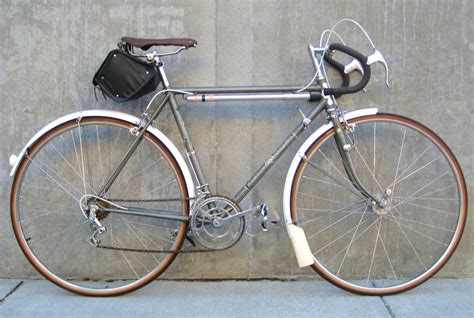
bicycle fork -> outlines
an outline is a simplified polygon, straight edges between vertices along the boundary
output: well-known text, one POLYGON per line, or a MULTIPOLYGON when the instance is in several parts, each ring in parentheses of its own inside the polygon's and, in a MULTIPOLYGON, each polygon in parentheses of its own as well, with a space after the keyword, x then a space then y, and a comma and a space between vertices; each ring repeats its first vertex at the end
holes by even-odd
POLYGON ((347 126, 344 120, 342 123, 337 109, 332 109, 327 111, 329 116, 335 130, 335 141, 343 163, 343 165, 350 182, 359 193, 373 206, 377 206, 380 208, 384 208, 387 204, 387 200, 384 198, 378 198, 373 194, 363 185, 356 172, 350 152, 354 147, 353 143, 347 141, 346 134, 346 130, 352 129, 349 127, 344 127, 343 125, 347 126))

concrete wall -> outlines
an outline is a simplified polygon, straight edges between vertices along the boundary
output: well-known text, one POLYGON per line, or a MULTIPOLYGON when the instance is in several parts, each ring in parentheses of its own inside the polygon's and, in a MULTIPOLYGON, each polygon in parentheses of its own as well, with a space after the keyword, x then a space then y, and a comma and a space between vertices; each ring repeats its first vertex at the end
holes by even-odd
MULTIPOLYGON (((318 41, 321 32, 343 17, 352 17, 364 25, 390 64, 392 89, 384 88, 382 67, 376 67, 367 93, 340 99, 346 109, 378 105, 382 111, 404 114, 425 123, 446 140, 460 161, 467 179, 469 193, 472 200, 473 157, 472 152, 472 117, 473 43, 472 1, 397 1, 287 0, 221 1, 217 0, 173 1, 16 1, 0 0, 0 104, 0 184, 0 277, 23 277, 35 274, 14 240, 9 217, 8 197, 10 186, 8 156, 18 151, 38 129, 58 116, 78 110, 102 108, 119 110, 138 115, 149 98, 119 105, 109 101, 95 101, 91 88, 91 78, 104 57, 122 35, 150 37, 193 37, 199 42, 199 47, 168 59, 168 73, 175 86, 287 84, 304 84, 313 74, 306 50, 307 43, 318 41)), ((223 195, 233 195, 266 157, 301 119, 292 103, 197 104, 183 108, 185 118, 212 189, 223 195)), ((318 277, 309 270, 298 270, 284 226, 255 237, 246 237, 232 250, 214 254, 180 256, 163 278, 250 278, 269 277, 286 278, 298 276, 318 277)), ((282 213, 282 194, 284 179, 295 145, 242 204, 244 208, 262 201, 268 202, 273 212, 282 213)), ((469 218, 463 241, 449 263, 438 276, 444 277, 474 277, 473 219, 469 218)), ((157 124, 180 146, 177 129, 172 124, 168 110, 157 124)), ((345 30, 348 41, 362 50, 369 51, 360 35, 345 30)), ((310 106, 304 103, 297 103, 306 111, 310 106)))

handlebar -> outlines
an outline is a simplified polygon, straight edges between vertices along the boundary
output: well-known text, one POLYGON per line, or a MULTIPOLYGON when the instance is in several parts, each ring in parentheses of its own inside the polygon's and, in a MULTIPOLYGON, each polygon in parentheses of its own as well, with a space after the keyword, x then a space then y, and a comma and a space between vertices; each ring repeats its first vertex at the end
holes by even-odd
MULTIPOLYGON (((349 74, 345 73, 344 69, 345 69, 344 65, 340 63, 333 59, 330 55, 326 54, 325 54, 323 58, 329 65, 333 67, 338 71, 342 78, 341 88, 342 87, 348 87, 350 82, 350 79, 349 74)), ((334 98, 338 98, 342 95, 340 94, 334 94, 334 98)))
MULTIPOLYGON (((356 85, 352 86, 345 86, 349 84, 348 75, 344 73, 342 87, 334 88, 324 88, 324 95, 333 95, 338 98, 340 95, 349 94, 355 93, 361 90, 366 86, 370 79, 371 72, 370 71, 370 67, 367 63, 367 57, 355 50, 342 44, 338 43, 333 43, 329 45, 328 49, 330 52, 335 51, 339 51, 348 55, 356 59, 361 63, 363 70, 363 75, 360 81, 356 85), (347 81, 346 85, 343 84, 346 79, 347 81)), ((340 72, 340 67, 344 71, 344 66, 336 61, 332 59, 332 57, 325 55, 324 59, 333 66, 340 72)))

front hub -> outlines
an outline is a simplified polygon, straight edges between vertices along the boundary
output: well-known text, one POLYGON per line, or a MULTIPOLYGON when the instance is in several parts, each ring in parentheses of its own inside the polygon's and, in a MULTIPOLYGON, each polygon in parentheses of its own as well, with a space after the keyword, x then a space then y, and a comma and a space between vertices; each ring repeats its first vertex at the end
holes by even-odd
POLYGON ((376 197, 380 203, 379 204, 375 203, 372 204, 372 208, 373 212, 379 215, 387 215, 390 211, 392 207, 391 201, 390 197, 392 193, 391 189, 386 189, 384 193, 380 194, 379 193, 376 197))

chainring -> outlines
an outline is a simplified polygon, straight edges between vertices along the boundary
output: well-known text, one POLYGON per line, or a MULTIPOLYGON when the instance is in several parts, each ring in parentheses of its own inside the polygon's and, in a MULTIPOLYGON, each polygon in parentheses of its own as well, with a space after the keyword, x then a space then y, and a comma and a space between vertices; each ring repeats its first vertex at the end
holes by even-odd
POLYGON ((245 217, 238 217, 230 221, 218 224, 214 222, 216 219, 223 220, 227 217, 234 215, 241 212, 240 206, 230 199, 222 196, 211 196, 197 202, 193 208, 190 225, 194 238, 202 245, 208 248, 216 250, 226 249, 236 244, 243 234, 245 229, 245 217))

